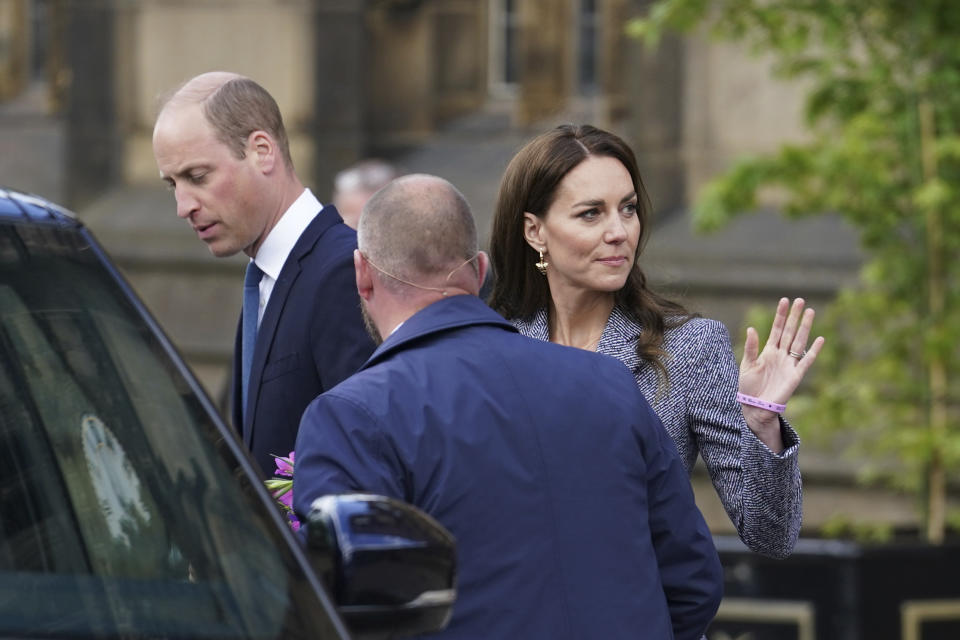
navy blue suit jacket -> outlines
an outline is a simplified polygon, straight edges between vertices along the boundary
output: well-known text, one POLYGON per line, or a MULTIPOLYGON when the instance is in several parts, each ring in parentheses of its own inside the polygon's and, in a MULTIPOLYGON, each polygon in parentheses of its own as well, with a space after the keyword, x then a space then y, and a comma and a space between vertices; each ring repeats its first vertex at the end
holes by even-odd
POLYGON ((376 347, 363 327, 353 265, 353 251, 356 247, 356 234, 342 220, 334 207, 328 205, 319 212, 304 231, 285 262, 268 302, 258 332, 251 369, 247 411, 241 423, 239 363, 241 331, 238 327, 235 350, 233 384, 233 424, 237 425, 244 443, 268 478, 276 470, 273 455, 286 456, 294 447, 302 412, 314 398, 355 372, 376 347))
POLYGON ((718 608, 722 592, 722 571, 712 538, 693 498, 688 476, 673 444, 639 390, 628 369, 611 357, 525 338, 476 297, 461 295, 439 300, 408 319, 376 351, 358 373, 314 401, 305 412, 296 447, 294 506, 301 520, 314 499, 324 494, 360 491, 389 495, 419 506, 448 528, 457 539, 458 597, 449 628, 433 638, 519 638, 537 640, 644 638, 698 640, 718 608))

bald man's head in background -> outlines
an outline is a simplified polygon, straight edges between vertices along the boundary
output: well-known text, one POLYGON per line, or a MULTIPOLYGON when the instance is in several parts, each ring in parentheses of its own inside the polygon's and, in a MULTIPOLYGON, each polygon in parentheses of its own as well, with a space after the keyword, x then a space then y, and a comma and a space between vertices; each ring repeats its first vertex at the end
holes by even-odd
POLYGON ((487 256, 478 250, 478 236, 472 212, 463 195, 449 182, 436 176, 413 174, 396 179, 377 192, 366 204, 358 228, 358 250, 355 255, 358 288, 369 328, 376 328, 374 338, 385 337, 402 321, 440 298, 453 295, 477 295, 487 267, 487 256))

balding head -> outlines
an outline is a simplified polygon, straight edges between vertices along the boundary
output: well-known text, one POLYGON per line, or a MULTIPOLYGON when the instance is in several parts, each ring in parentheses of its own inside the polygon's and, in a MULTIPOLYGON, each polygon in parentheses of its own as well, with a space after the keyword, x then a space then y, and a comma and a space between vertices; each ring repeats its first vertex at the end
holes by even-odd
POLYGON ((171 94, 162 102, 157 120, 158 124, 166 113, 186 107, 200 105, 203 114, 213 129, 218 140, 227 146, 237 158, 243 158, 248 138, 253 131, 265 131, 275 140, 288 171, 294 170, 287 136, 278 105, 270 94, 261 86, 251 79, 232 72, 215 71, 202 74, 189 80, 171 94))
POLYGON ((341 171, 335 176, 332 200, 345 223, 356 230, 360 215, 367 200, 378 190, 400 175, 398 168, 383 160, 371 158, 359 162, 341 171))
POLYGON ((174 108, 185 105, 202 103, 229 81, 247 79, 242 75, 231 72, 215 71, 201 74, 192 78, 173 90, 161 101, 161 111, 167 108, 174 108))
POLYGON ((441 288, 447 285, 459 286, 476 294, 478 267, 476 261, 466 264, 478 255, 477 231, 470 208, 462 194, 449 182, 434 176, 415 174, 396 179, 376 193, 366 204, 358 226, 358 249, 378 267, 399 279, 422 285, 441 288))

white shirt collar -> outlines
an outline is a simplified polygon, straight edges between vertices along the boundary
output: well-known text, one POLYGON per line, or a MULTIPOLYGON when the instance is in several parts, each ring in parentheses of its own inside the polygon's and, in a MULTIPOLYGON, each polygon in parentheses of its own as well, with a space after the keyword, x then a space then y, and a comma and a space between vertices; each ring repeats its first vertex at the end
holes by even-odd
POLYGON ((274 282, 278 279, 283 266, 300 237, 313 219, 323 207, 309 189, 304 189, 303 193, 294 202, 280 218, 259 249, 254 259, 258 267, 274 282))

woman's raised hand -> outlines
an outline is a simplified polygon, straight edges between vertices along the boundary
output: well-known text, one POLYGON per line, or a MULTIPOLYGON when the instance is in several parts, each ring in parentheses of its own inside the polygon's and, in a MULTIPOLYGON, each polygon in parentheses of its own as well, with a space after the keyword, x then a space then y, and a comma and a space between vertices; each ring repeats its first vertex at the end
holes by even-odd
MULTIPOLYGON (((767 340, 762 351, 759 351, 759 336, 753 327, 748 327, 739 379, 739 392, 776 404, 786 404, 817 357, 824 343, 824 337, 818 337, 807 347, 815 313, 812 308, 804 309, 805 301, 801 298, 794 299, 792 306, 787 298, 781 298, 778 304, 775 317, 767 340)), ((749 426, 771 449, 778 451, 782 449, 777 414, 767 410, 743 404, 743 412, 749 426)))

